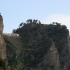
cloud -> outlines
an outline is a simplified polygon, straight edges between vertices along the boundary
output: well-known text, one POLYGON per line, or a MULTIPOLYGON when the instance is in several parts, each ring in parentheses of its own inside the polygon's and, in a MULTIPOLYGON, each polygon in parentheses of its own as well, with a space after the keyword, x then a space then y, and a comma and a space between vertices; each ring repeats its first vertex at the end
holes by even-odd
POLYGON ((60 14, 54 14, 47 17, 47 18, 42 21, 47 24, 54 22, 57 22, 63 24, 61 25, 66 25, 70 32, 70 15, 60 14))

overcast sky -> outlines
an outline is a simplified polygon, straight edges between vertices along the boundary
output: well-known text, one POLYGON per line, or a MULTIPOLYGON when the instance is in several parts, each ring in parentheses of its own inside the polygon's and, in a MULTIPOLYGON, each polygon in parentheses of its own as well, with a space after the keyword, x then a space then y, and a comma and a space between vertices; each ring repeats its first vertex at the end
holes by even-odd
POLYGON ((26 22, 27 19, 37 19, 41 21, 43 23, 50 24, 48 23, 54 22, 58 22, 62 24, 67 26, 70 31, 70 0, 0 0, 0 11, 3 17, 4 27, 4 31, 2 32, 7 33, 11 33, 13 29, 16 29, 19 25, 21 22, 26 22))

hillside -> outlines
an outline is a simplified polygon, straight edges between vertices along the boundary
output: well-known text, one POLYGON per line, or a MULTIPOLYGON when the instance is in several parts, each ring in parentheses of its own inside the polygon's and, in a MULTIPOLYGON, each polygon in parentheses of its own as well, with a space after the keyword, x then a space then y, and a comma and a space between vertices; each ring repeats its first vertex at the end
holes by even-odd
POLYGON ((21 68, 21 62, 20 62, 19 54, 20 54, 21 48, 22 48, 22 45, 20 40, 20 37, 14 37, 14 36, 6 36, 6 35, 3 35, 4 39, 6 43, 6 50, 7 52, 6 53, 7 55, 8 64, 11 67, 9 68, 10 70, 15 70, 16 67, 16 70, 19 70, 19 68, 21 68), (18 67, 20 67, 18 68, 18 67), (18 68, 18 69, 17 68, 18 68))
POLYGON ((39 21, 38 20, 34 20, 29 19, 26 23, 22 23, 18 26, 20 27, 15 30, 13 30, 13 33, 15 33, 19 34, 19 37, 12 37, 4 36, 4 37, 6 44, 7 52, 7 56, 10 68, 12 69, 10 70, 69 70, 69 62, 68 64, 69 60, 68 62, 69 56, 69 43, 68 39, 69 35, 69 32, 66 26, 65 25, 61 25, 60 23, 55 22, 51 24, 43 24, 39 21))

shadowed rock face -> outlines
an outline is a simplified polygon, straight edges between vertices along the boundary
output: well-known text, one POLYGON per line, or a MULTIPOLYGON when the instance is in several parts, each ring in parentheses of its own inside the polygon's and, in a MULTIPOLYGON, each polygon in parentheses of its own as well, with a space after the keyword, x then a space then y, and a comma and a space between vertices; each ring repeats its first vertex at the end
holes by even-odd
POLYGON ((5 42, 3 38, 3 33, 2 35, 3 31, 3 19, 1 15, 0 13, 0 70, 6 70, 5 66, 6 68, 6 46, 5 42))
POLYGON ((0 35, 0 58, 5 59, 6 57, 6 48, 4 40, 2 35, 0 35))
POLYGON ((3 23, 3 18, 0 13, 0 33, 3 33, 3 26, 4 28, 3 23))
POLYGON ((2 33, 3 33, 3 18, 0 13, 0 58, 5 59, 6 57, 6 48, 5 44, 2 33))
POLYGON ((24 45, 23 45, 25 49, 23 49, 24 51, 23 51, 19 54, 23 54, 23 56, 24 56, 26 57, 22 57, 20 56, 21 59, 24 60, 23 64, 24 66, 24 70, 27 70, 27 68, 31 70, 69 70, 68 67, 69 66, 68 63, 68 48, 69 50, 68 45, 68 40, 69 32, 65 25, 61 25, 57 23, 57 25, 50 24, 50 25, 39 24, 31 23, 29 25, 29 23, 25 25, 15 31, 15 33, 18 33, 19 35, 22 39, 21 39, 24 45), (24 52, 24 54, 22 53, 24 52), (26 48, 27 47, 29 48, 26 48))
POLYGON ((38 68, 34 69, 36 68, 32 68, 29 70, 60 70, 60 63, 59 59, 58 52, 52 40, 52 44, 47 53, 47 54, 44 55, 43 60, 38 66, 38 68))

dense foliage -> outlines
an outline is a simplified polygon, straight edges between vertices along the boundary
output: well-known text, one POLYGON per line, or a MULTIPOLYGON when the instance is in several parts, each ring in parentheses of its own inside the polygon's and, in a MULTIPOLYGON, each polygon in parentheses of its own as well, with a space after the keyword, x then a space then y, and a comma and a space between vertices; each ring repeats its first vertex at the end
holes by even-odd
POLYGON ((67 42, 66 38, 67 39, 66 37, 69 35, 69 32, 66 26, 64 25, 59 24, 61 23, 53 22, 53 23, 48 25, 46 24, 41 24, 41 22, 37 20, 28 19, 26 23, 21 23, 17 29, 12 32, 17 33, 20 35, 22 42, 24 46, 23 45, 23 49, 27 49, 26 50, 24 54, 28 54, 28 56, 24 55, 22 56, 25 56, 26 59, 23 60, 26 61, 22 63, 26 63, 23 65, 32 66, 38 64, 38 60, 40 63, 40 58, 42 60, 41 56, 42 58, 43 56, 41 55, 45 55, 43 54, 47 53, 47 51, 51 44, 51 40, 49 39, 52 39, 55 44, 56 47, 60 56, 60 61, 63 65, 65 63, 65 59, 67 52, 68 48, 66 49, 65 50, 64 45, 66 48, 67 46, 65 46, 65 42, 66 44, 67 42), (35 60, 31 60, 31 57, 35 58, 33 59, 35 60))
POLYGON ((66 48, 65 43, 67 43, 67 39, 66 41, 68 34, 69 36, 69 32, 66 26, 64 25, 59 24, 61 23, 54 22, 51 24, 42 24, 40 21, 36 20, 34 20, 30 19, 25 22, 27 23, 23 23, 23 21, 19 26, 19 28, 13 30, 13 33, 18 33, 20 37, 19 39, 21 40, 21 42, 19 41, 19 46, 16 44, 18 44, 18 40, 15 40, 19 38, 14 39, 16 38, 9 38, 9 40, 6 36, 5 40, 7 44, 6 46, 8 51, 6 52, 8 53, 7 56, 9 59, 8 58, 9 64, 11 67, 15 67, 16 65, 17 69, 18 70, 19 70, 17 66, 21 67, 20 68, 20 70, 26 70, 30 68, 28 67, 37 67, 39 63, 43 61, 43 57, 47 52, 50 47, 51 47, 52 43, 52 41, 53 41, 58 51, 59 57, 60 57, 60 61, 63 65, 64 64, 66 60, 65 56, 66 57, 67 52, 68 48, 66 48), (19 51, 19 52, 21 53, 17 54, 15 53, 19 51), (15 41, 15 45, 14 43, 13 41, 15 41), (21 48, 20 50, 18 49, 21 48), (15 57, 18 56, 17 58, 15 57), (18 65, 20 64, 21 66, 18 65), (17 47, 17 51, 16 49, 17 47), (12 52, 14 53, 11 53, 12 52), (13 56, 10 56, 11 55, 13 56))
POLYGON ((22 65, 20 61, 19 54, 21 50, 22 44, 21 45, 20 37, 15 37, 5 36, 4 34, 4 39, 6 43, 6 51, 7 57, 9 68, 11 70, 19 70, 19 67, 21 70, 21 65, 22 65))

